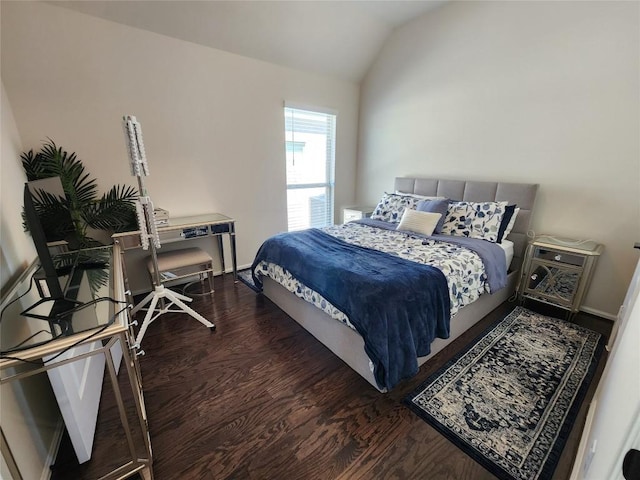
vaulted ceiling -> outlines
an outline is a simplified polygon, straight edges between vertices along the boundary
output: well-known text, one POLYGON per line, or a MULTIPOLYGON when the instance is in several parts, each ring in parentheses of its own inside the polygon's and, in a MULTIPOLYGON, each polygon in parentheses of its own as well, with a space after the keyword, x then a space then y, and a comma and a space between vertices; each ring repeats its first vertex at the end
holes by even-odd
POLYGON ((51 1, 50 3, 115 22, 268 62, 357 82, 361 81, 387 38, 393 29, 441 5, 445 0, 371 0, 319 1, 308 0, 266 1, 237 0, 233 1, 147 0, 101 1, 51 1))

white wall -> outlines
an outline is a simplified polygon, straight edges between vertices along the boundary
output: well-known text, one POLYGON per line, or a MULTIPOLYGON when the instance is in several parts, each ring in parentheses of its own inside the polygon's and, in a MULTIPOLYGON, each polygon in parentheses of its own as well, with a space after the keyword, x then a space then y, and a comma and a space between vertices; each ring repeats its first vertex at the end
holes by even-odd
MULTIPOLYGON (((41 478, 42 473, 48 471, 50 457, 60 425, 60 415, 46 375, 40 374, 30 378, 0 386, 0 410, 1 428, 13 456, 23 478, 41 478)), ((1 225, 0 230, 1 245, 0 252, 0 285, 4 292, 35 258, 35 249, 29 236, 23 232, 21 225, 22 193, 25 177, 22 171, 20 160, 21 143, 9 101, 2 84, 1 109, 1 117, 0 198, 1 225)), ((4 377, 9 372, 3 372, 4 377)))
POLYGON ((640 239, 640 59, 639 2, 465 2, 451 2, 395 31, 362 84, 357 190, 360 203, 375 204, 384 190, 392 189, 394 176, 412 175, 540 183, 533 220, 534 232, 598 241, 606 245, 584 305, 587 310, 615 316, 624 296, 634 266, 633 244, 640 239))
POLYGON ((581 441, 576 457, 570 480, 623 480, 622 467, 625 455, 631 448, 640 449, 640 364, 640 352, 637 347, 640 335, 640 260, 637 265, 617 322, 618 336, 609 339, 608 345, 612 347, 597 388, 589 408, 581 441))
POLYGON ((35 249, 30 239, 23 231, 21 215, 22 207, 23 188, 26 178, 21 165, 20 155, 22 147, 8 97, 2 83, 2 95, 0 100, 1 112, 0 126, 1 130, 0 161, 0 209, 1 213, 0 224, 0 288, 4 287, 26 269, 36 256, 35 249))
POLYGON ((142 126, 151 173, 146 184, 155 205, 168 210, 173 217, 217 211, 235 217, 239 265, 250 264, 261 242, 269 235, 286 229, 286 210, 283 101, 326 107, 338 110, 336 162, 336 210, 354 200, 359 85, 269 64, 111 22, 40 2, 2 2, 2 76, 25 148, 38 148, 47 137, 78 155, 103 190, 117 183, 136 184, 129 170, 121 124, 122 115, 136 115, 142 126))
MULTIPOLYGON (((4 286, 36 256, 30 239, 22 231, 20 217, 24 177, 18 157, 23 150, 38 149, 48 136, 69 151, 75 151, 103 192, 114 184, 137 184, 130 174, 121 123, 122 115, 136 115, 142 125, 151 172, 146 184, 154 202, 176 216, 218 211, 236 218, 239 265, 250 264, 261 242, 269 235, 286 229, 286 210, 283 101, 326 107, 338 110, 336 162, 336 208, 354 201, 358 98, 358 85, 299 72, 106 21, 47 4, 36 2, 1 2, 2 148, 2 222, 1 279, 4 286)), ((2 387, 2 426, 25 478, 36 478, 34 471, 41 467, 55 421, 44 422, 35 411, 32 416, 26 415, 18 397, 2 387), (21 427, 37 421, 40 438, 34 438, 21 427)), ((49 396, 50 406, 56 401, 49 396)))

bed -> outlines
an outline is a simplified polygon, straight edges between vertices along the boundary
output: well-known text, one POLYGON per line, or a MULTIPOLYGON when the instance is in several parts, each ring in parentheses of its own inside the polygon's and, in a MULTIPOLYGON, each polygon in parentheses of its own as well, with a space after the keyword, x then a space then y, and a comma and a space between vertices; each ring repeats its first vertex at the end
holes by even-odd
MULTIPOLYGON (((386 193, 376 210, 377 220, 364 220, 321 231, 296 232, 275 236, 265 242, 257 254, 252 270, 265 295, 379 391, 389 391, 403 380, 415 374, 421 365, 512 295, 515 289, 527 241, 527 234, 538 186, 532 184, 401 177, 395 179, 394 192, 386 193), (504 244, 466 239, 454 231, 442 232, 455 235, 428 235, 431 230, 404 232, 412 243, 400 253, 387 254, 392 250, 381 242, 394 242, 398 225, 408 225, 404 218, 392 217, 380 208, 385 197, 410 201, 405 210, 416 209, 417 203, 445 199, 455 201, 457 205, 470 205, 474 202, 492 202, 500 216, 507 205, 515 215, 504 244), (456 281, 442 273, 451 271, 434 261, 418 267, 412 255, 421 244, 466 255, 450 262, 459 266, 480 262, 486 268, 456 281), (369 271, 396 271, 400 272, 393 284, 405 282, 402 287, 388 286, 389 290, 399 290, 398 296, 389 292, 389 301, 372 306, 377 297, 387 297, 386 290, 376 290, 376 294, 365 299, 364 293, 377 289, 377 284, 360 285, 360 281, 368 282, 369 271), (365 321, 390 329, 389 325, 402 325, 420 315, 438 318, 433 327, 423 328, 408 324, 407 328, 398 327, 400 339, 379 339, 378 331, 362 327, 365 321), (486 282, 474 293, 460 293, 460 284, 473 281, 486 282), (326 269, 343 268, 330 282, 325 282, 321 274, 326 263, 326 269), (292 264, 284 264, 283 252, 292 249, 294 260, 292 264), (360 232, 368 233, 366 242, 375 242, 374 248, 359 238, 360 232), (493 262, 502 263, 503 274, 496 273, 500 268, 489 266, 493 262), (413 289, 413 285, 426 285, 428 281, 434 287, 413 289), (474 250, 479 243, 485 245, 487 252, 474 250), (325 287, 329 289, 324 296, 315 294, 325 287), (294 250, 301 241, 307 250, 294 250), (325 296, 338 306, 325 302, 325 296), (424 333, 427 338, 417 340, 424 333), (312 276, 317 270, 319 278, 312 276)), ((451 216, 444 228, 451 228, 451 216)))

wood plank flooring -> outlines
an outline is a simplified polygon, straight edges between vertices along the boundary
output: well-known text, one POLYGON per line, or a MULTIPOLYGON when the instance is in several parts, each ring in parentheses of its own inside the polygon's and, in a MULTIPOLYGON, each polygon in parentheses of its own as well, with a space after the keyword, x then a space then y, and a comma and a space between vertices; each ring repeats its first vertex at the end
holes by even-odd
MULTIPOLYGON (((215 278, 216 291, 212 298, 198 296, 191 306, 217 325, 214 333, 184 314, 165 314, 150 326, 143 341, 146 356, 140 357, 154 458, 155 480, 190 479, 312 479, 316 480, 399 479, 492 479, 496 478, 400 403, 402 398, 493 322, 504 316, 516 305, 505 303, 421 368, 417 377, 400 385, 390 393, 380 394, 264 296, 256 294, 242 283, 234 284, 231 275, 215 278)), ((594 380, 553 479, 568 479, 576 452, 589 401, 597 384, 594 380)), ((575 321, 608 336, 611 322, 580 313, 575 321)), ((70 471, 58 478, 80 478, 70 471)), ((596 378, 600 377, 604 362, 603 357, 596 378)))

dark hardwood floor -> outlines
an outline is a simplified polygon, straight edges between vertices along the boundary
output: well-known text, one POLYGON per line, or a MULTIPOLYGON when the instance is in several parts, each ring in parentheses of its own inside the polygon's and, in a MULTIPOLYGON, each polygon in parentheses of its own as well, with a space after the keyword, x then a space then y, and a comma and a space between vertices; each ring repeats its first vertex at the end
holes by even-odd
MULTIPOLYGON (((155 479, 325 479, 329 480, 376 479, 495 479, 492 475, 404 406, 400 401, 460 349, 515 307, 514 303, 505 303, 422 367, 418 375, 387 394, 379 393, 271 302, 228 275, 215 278, 215 296, 195 298, 192 307, 218 326, 214 333, 184 314, 166 314, 152 324, 142 342, 146 356, 140 357, 153 451, 155 479)), ((569 477, 589 402, 597 384, 593 381, 553 479, 563 480, 569 477)), ((608 335, 612 323, 580 312, 573 321, 608 335)), ((80 478, 71 471, 57 478, 80 478)), ((595 380, 600 377, 605 360, 603 356, 595 380)))

